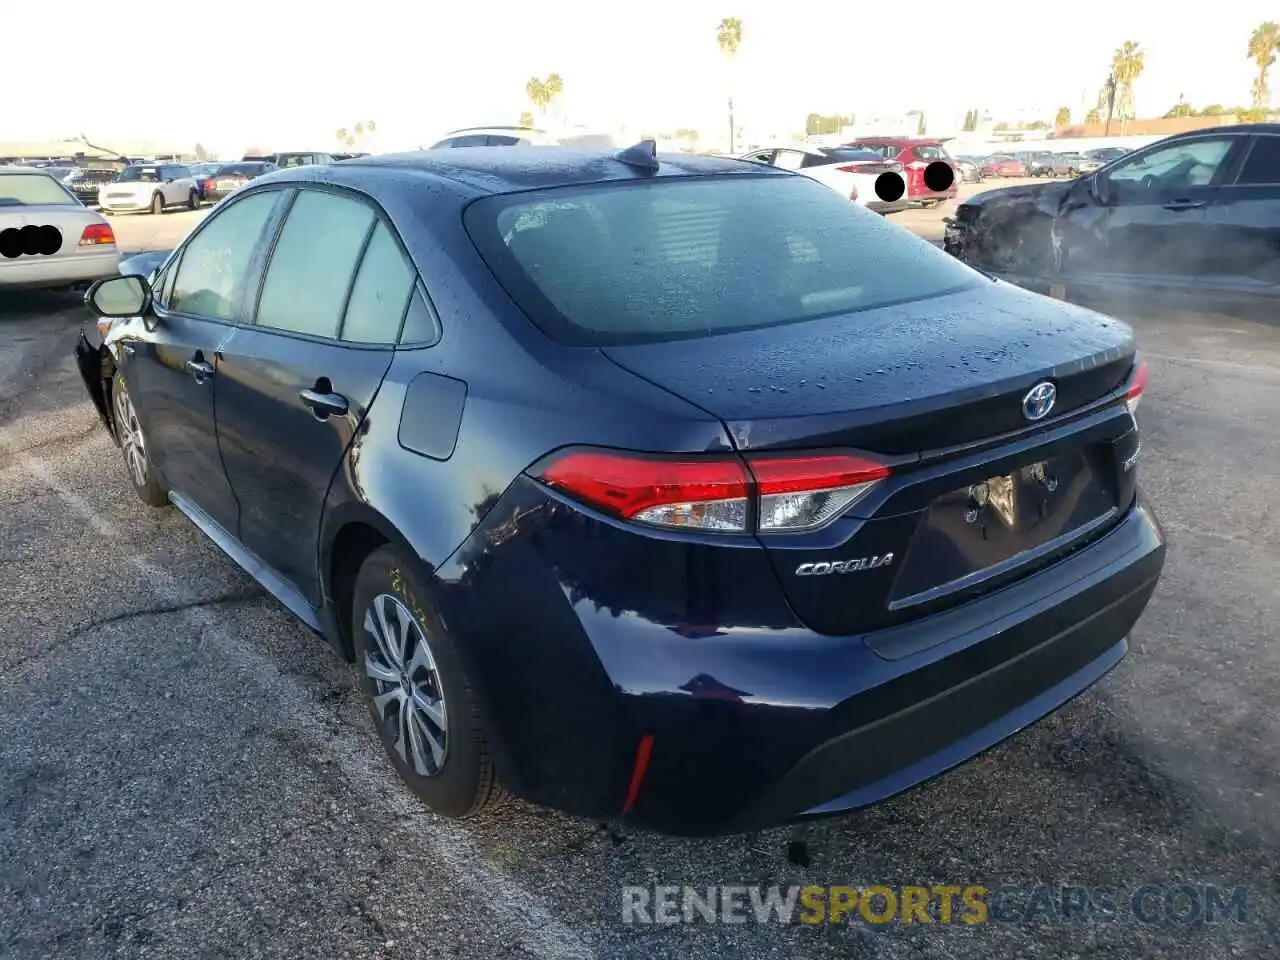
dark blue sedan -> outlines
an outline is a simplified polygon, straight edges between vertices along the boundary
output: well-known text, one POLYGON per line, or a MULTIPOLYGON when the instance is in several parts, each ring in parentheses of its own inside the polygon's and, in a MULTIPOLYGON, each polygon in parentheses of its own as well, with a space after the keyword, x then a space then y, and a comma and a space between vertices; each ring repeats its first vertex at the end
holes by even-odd
POLYGON ((305 623, 358 665, 378 733, 396 770, 429 807, 451 817, 472 815, 506 792, 583 816, 624 819, 672 833, 741 831, 876 802, 973 756, 1075 697, 1117 664, 1158 580, 1166 553, 1162 531, 1134 481, 1140 445, 1134 413, 1147 379, 1130 330, 1115 320, 994 281, 802 175, 728 159, 656 156, 645 143, 620 153, 490 148, 378 157, 272 173, 236 191, 152 272, 99 282, 86 298, 101 319, 76 350, 87 386, 146 504, 176 506, 305 623))

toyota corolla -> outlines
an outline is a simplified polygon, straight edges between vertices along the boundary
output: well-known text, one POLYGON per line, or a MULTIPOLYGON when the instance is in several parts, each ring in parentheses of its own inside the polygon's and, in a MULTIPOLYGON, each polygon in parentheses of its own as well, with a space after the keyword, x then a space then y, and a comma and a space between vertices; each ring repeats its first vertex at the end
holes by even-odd
POLYGON ((473 815, 507 791, 551 808, 689 835, 738 831, 868 805, 945 771, 1055 710, 1115 667, 1163 569, 1164 536, 1136 481, 1139 439, 1135 410, 1148 380, 1131 331, 1119 321, 995 281, 798 173, 707 157, 658 157, 649 142, 618 152, 484 148, 368 158, 265 175, 228 197, 157 269, 100 282, 86 296, 99 318, 76 349, 86 384, 145 504, 175 506, 317 634, 357 665, 376 730, 396 771, 428 806, 450 817, 473 815))

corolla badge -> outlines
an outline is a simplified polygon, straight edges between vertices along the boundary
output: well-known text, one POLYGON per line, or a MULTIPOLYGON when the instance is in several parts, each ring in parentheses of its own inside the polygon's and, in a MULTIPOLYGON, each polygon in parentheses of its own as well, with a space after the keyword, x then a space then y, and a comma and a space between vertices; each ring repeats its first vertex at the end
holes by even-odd
POLYGON ((798 566, 794 572, 796 576, 820 576, 836 574, 846 574, 884 567, 892 564, 894 557, 893 552, 882 555, 852 559, 844 561, 805 563, 798 566))
POLYGON ((1056 387, 1050 382, 1045 381, 1035 385, 1024 397, 1022 401, 1022 410, 1027 420, 1034 421, 1041 420, 1049 414, 1056 402, 1056 387))

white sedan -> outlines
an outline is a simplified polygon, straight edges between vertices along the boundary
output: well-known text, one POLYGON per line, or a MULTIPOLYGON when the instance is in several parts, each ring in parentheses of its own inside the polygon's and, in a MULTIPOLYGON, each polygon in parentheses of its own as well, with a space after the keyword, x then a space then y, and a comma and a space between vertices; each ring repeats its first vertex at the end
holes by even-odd
POLYGON ((53 176, 43 170, 19 167, 0 167, 0 290, 27 288, 69 288, 87 284, 99 279, 119 275, 120 255, 112 229, 102 215, 87 208, 53 176))
POLYGON ((98 194, 99 206, 105 214, 146 211, 159 216, 167 207, 180 206, 195 210, 200 207, 200 191, 192 173, 186 165, 167 163, 146 163, 127 166, 116 180, 103 186, 98 194))
POLYGON ((909 208, 903 164, 888 160, 871 151, 846 147, 819 147, 805 144, 753 150, 739 158, 797 172, 816 180, 872 211, 886 215, 903 211, 909 208))

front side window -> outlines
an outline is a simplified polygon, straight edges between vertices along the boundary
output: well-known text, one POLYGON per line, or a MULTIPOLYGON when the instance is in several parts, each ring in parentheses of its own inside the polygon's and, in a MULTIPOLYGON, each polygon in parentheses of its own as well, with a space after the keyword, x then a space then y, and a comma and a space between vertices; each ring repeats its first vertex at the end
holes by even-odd
POLYGON ((659 179, 488 197, 472 203, 464 217, 467 230, 502 286, 545 333, 564 343, 597 345, 670 340, 775 326, 937 296, 982 282, 979 275, 950 256, 806 177, 756 176, 659 179))
POLYGON ((1222 168, 1234 141, 1230 138, 1208 139, 1208 138, 1185 141, 1156 148, 1131 157, 1119 163, 1106 173, 1106 179, 1118 199, 1136 197, 1145 192, 1162 192, 1212 184, 1222 168))
POLYGON ((348 289, 375 217, 369 205, 345 196, 317 190, 301 190, 287 215, 267 270, 256 317, 259 326, 332 339, 337 338, 348 289))
POLYGON ((254 194, 233 202, 215 212, 185 246, 169 296, 168 307, 175 311, 209 318, 238 322, 250 268, 255 254, 260 248, 280 194, 274 190, 254 194))

